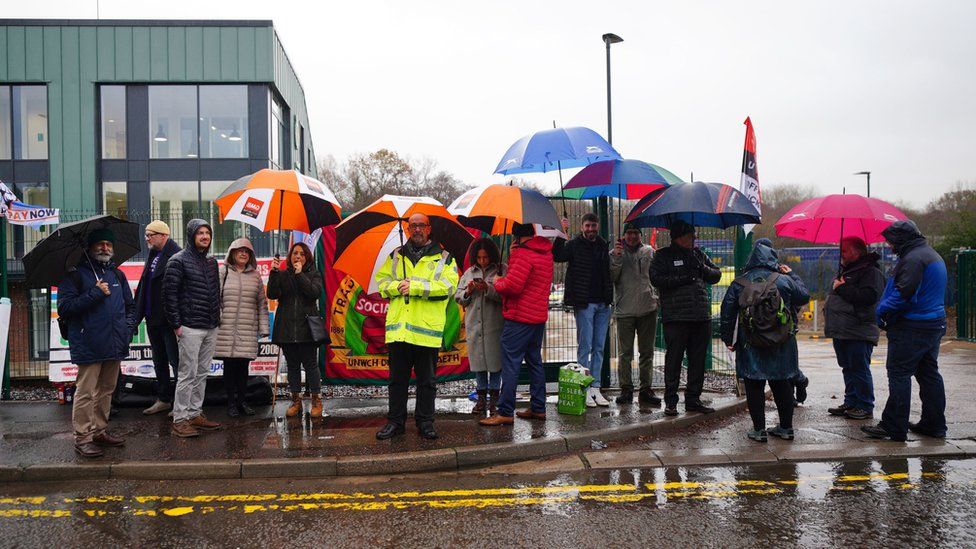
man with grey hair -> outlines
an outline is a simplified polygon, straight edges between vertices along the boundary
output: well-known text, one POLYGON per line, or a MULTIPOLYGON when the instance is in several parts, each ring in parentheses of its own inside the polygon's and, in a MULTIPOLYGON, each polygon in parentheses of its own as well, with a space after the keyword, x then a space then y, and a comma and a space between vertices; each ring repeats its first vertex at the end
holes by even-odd
POLYGON ((123 445, 125 440, 107 433, 111 400, 116 384, 122 359, 128 356, 129 346, 134 330, 134 303, 127 279, 113 263, 115 235, 108 229, 100 229, 88 234, 86 254, 78 265, 58 284, 58 314, 66 325, 71 361, 78 366, 75 395, 72 408, 72 422, 75 438, 75 450, 81 457, 90 458, 103 456, 102 447, 123 445))

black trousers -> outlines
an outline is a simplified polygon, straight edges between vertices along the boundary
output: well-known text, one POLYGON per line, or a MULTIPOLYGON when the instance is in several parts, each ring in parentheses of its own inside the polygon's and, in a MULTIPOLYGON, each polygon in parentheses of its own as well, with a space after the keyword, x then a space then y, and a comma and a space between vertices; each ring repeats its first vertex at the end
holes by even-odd
POLYGON ((416 378, 416 405, 414 417, 418 427, 433 425, 436 390, 434 379, 439 349, 400 342, 389 343, 389 410, 387 418, 389 422, 401 427, 405 424, 407 413, 408 388, 412 369, 416 378))
POLYGON ((773 393, 774 399, 779 417, 780 426, 787 429, 792 428, 792 424, 794 408, 794 385, 792 379, 784 380, 762 380, 742 379, 745 385, 747 404, 753 424, 754 430, 760 431, 766 429, 765 408, 765 384, 768 383, 773 393))
POLYGON ((179 352, 178 343, 173 329, 167 325, 151 326, 147 325, 147 334, 150 344, 158 391, 157 396, 158 400, 168 403, 173 403, 179 368, 179 352), (172 377, 170 371, 170 365, 172 365, 172 377))
POLYGON ((238 405, 244 403, 246 395, 246 388, 250 359, 246 358, 224 358, 223 363, 224 367, 223 376, 228 405, 238 405))
POLYGON ((685 400, 686 405, 700 402, 704 381, 704 373, 706 356, 711 340, 711 320, 703 321, 672 321, 663 324, 663 333, 666 345, 665 368, 665 391, 664 400, 667 407, 676 407, 679 399, 678 394, 682 364, 685 354, 688 360, 685 400))

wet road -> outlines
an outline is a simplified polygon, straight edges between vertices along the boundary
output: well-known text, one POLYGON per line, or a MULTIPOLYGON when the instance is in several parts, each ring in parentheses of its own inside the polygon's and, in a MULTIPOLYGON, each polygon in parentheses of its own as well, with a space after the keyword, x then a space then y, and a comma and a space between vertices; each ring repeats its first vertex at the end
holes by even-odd
POLYGON ((54 543, 65 546, 252 547, 293 546, 399 546, 411 544, 440 547, 491 544, 557 546, 615 546, 645 544, 751 547, 761 544, 779 547, 895 546, 975 546, 976 538, 971 519, 976 515, 976 461, 903 460, 793 464, 756 467, 667 468, 517 476, 512 475, 444 473, 423 476, 320 480, 259 481, 46 483, 0 485, 0 545, 37 547, 54 543))

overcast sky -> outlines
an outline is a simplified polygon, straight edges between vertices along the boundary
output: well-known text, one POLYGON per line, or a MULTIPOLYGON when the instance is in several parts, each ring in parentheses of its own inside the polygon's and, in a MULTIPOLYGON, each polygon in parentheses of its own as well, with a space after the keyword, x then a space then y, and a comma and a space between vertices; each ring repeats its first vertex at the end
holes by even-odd
MULTIPOLYGON (((778 1, 723 2, 433 1, 165 1, 100 0, 101 18, 193 19, 272 19, 305 89, 316 153, 340 159, 385 147, 415 158, 429 156, 469 185, 504 181, 491 173, 508 146, 523 135, 551 127, 553 120, 562 126, 586 125, 606 135, 606 74, 602 33, 614 32, 626 40, 612 49, 614 145, 623 156, 659 164, 684 178, 738 184, 746 115, 752 118, 757 134, 760 183, 766 187, 786 183, 814 184, 821 193, 864 192, 864 178, 851 173, 870 169, 874 196, 920 206, 961 181, 976 182, 976 1, 822 1, 803 4, 778 1)), ((95 18, 95 0, 5 2, 2 17, 95 18)))

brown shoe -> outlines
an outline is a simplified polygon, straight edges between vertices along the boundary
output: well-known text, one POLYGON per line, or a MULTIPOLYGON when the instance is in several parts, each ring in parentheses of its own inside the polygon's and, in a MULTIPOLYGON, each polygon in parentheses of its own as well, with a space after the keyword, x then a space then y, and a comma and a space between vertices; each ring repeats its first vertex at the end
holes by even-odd
POLYGON ((292 402, 291 406, 287 409, 286 413, 286 417, 295 417, 301 414, 303 406, 302 402, 301 393, 292 393, 292 402))
POLYGON ((104 454, 103 450, 97 445, 91 442, 87 443, 79 444, 74 445, 76 453, 85 458, 94 458, 103 456, 104 454))
POLYGON ((323 404, 321 399, 321 395, 315 394, 312 397, 312 403, 310 412, 310 416, 314 418, 322 417, 323 409, 323 404))
POLYGON ((120 446, 125 443, 125 438, 117 437, 110 435, 107 431, 93 437, 93 441, 96 445, 105 447, 120 446))
POLYGON ((546 413, 542 412, 542 413, 535 412, 530 409, 524 409, 516 412, 516 416, 523 419, 529 419, 546 420, 546 413))
POLYGON ((479 424, 485 426, 491 426, 510 425, 514 424, 514 417, 510 416, 495 415, 490 417, 479 420, 479 424))
POLYGON ((178 437, 183 438, 196 437, 200 435, 200 432, 188 421, 180 421, 173 424, 171 428, 171 434, 178 437))
POLYGON ((217 430, 221 428, 221 425, 217 422, 209 420, 201 413, 201 414, 189 420, 190 425, 199 430, 217 430))
POLYGON ((472 414, 479 415, 483 415, 488 408, 487 395, 487 390, 479 389, 477 392, 477 397, 478 399, 475 405, 472 409, 472 414))
POLYGON ((497 406, 499 401, 500 395, 500 390, 496 389, 488 389, 488 411, 489 415, 494 415, 497 411, 497 406))

